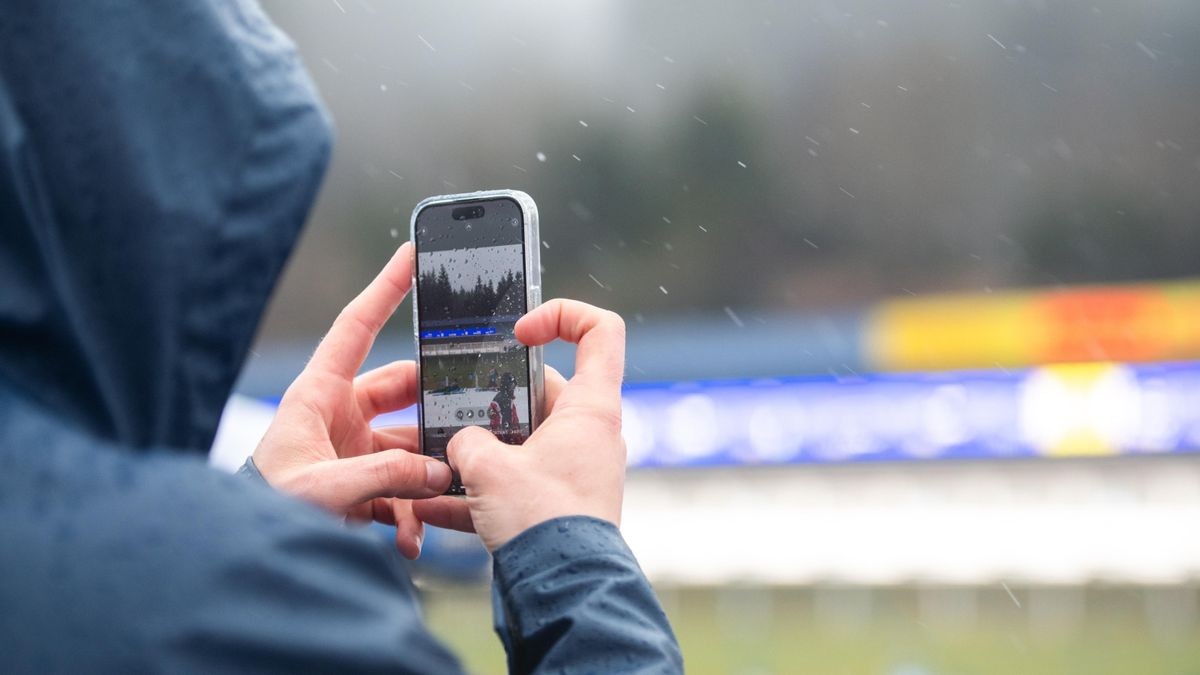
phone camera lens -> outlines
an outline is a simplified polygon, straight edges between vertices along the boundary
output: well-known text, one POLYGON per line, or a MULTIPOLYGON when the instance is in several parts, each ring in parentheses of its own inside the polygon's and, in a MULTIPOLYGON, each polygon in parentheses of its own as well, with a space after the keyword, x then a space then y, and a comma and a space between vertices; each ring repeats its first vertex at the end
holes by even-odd
POLYGON ((485 212, 483 206, 472 206, 470 207, 462 207, 454 209, 451 213, 453 220, 466 220, 482 218, 485 212))

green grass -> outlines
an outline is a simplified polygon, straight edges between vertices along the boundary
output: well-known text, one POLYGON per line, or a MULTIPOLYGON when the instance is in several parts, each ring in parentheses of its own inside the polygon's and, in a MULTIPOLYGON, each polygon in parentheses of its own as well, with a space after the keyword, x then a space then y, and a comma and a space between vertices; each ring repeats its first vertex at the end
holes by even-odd
MULTIPOLYGON (((1052 674, 1100 674, 1175 675, 1200 674, 1200 632, 1195 614, 1195 589, 1178 589, 1193 600, 1177 603, 1179 611, 1166 611, 1167 622, 1150 620, 1144 590, 1097 587, 1076 593, 1075 611, 1055 611, 1055 603, 1042 602, 1040 611, 1030 605, 1027 591, 1014 588, 1014 597, 1001 588, 976 589, 967 610, 932 611, 922 607, 919 591, 910 588, 816 592, 812 589, 719 588, 715 589, 661 589, 660 594, 679 638, 689 673, 767 674, 782 673, 931 675, 1052 674)), ((471 673, 505 673, 504 653, 491 628, 490 599, 485 586, 430 590, 426 595, 426 613, 432 629, 459 654, 471 673)))

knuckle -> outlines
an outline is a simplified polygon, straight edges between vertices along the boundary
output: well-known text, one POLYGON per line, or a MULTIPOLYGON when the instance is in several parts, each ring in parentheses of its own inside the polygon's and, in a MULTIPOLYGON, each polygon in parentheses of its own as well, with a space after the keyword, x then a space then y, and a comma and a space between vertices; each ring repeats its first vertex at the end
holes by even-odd
POLYGON ((621 315, 614 311, 604 309, 606 322, 615 330, 624 333, 626 329, 625 321, 621 315))
POLYGON ((595 421, 606 433, 620 435, 622 424, 621 414, 619 409, 615 411, 609 410, 604 410, 594 411, 592 416, 595 421))
POLYGON ((368 410, 364 411, 373 414, 382 411, 386 408, 385 402, 380 399, 380 392, 371 388, 359 385, 358 389, 361 396, 362 405, 368 410))
POLYGON ((407 487, 413 484, 416 474, 416 467, 414 462, 409 461, 410 457, 400 451, 394 450, 383 453, 388 456, 382 461, 374 464, 375 478, 380 485, 388 489, 407 487))
POLYGON ((619 435, 622 427, 622 422, 620 409, 613 410, 591 406, 585 407, 578 405, 566 405, 555 412, 562 418, 569 419, 573 425, 577 425, 581 427, 590 427, 606 435, 619 435))
POLYGON ((372 318, 364 317, 360 312, 355 312, 350 315, 350 325, 360 334, 366 336, 373 336, 378 333, 380 326, 378 321, 372 318))

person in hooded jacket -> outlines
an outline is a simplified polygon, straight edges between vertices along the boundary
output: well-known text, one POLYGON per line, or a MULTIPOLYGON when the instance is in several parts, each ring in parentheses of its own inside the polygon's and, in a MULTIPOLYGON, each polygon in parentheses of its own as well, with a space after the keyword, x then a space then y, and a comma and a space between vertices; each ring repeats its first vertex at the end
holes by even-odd
POLYGON ((16 0, 0 16, 0 672, 188 671, 322 671, 457 672, 459 663, 426 629, 400 556, 417 556, 425 523, 477 532, 493 555, 496 622, 513 672, 677 672, 681 657, 666 617, 618 530, 625 458, 619 431, 624 328, 617 315, 573 301, 551 301, 522 318, 515 331, 529 345, 564 339, 578 344, 576 373, 569 382, 547 370, 548 419, 520 449, 506 446, 476 426, 455 436, 448 453, 471 495, 465 500, 439 496, 451 479, 445 465, 415 454, 415 428, 371 428, 373 416, 412 405, 418 390, 411 361, 357 374, 376 334, 403 299, 411 282, 412 248, 404 244, 370 285, 345 308, 282 400, 275 421, 239 476, 208 469, 204 458, 263 309, 313 200, 330 154, 330 124, 290 43, 249 0, 97 1, 16 0), (395 524, 395 546, 344 525, 346 518, 395 524))

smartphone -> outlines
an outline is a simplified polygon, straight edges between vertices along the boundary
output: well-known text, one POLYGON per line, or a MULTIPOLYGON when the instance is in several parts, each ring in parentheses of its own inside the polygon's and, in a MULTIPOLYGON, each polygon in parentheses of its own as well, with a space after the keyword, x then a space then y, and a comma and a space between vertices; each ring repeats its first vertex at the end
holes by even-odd
MULTIPOLYGON (((431 197, 417 204, 411 219, 411 237, 416 251, 413 285, 414 329, 421 391, 418 406, 421 453, 446 462, 446 445, 457 431, 471 425, 485 427, 507 444, 522 444, 541 421, 544 397, 542 347, 527 347, 514 338, 515 321, 540 304, 540 247, 536 203, 525 193, 512 190, 500 190, 431 197)), ((457 472, 447 494, 466 495, 457 472)))

